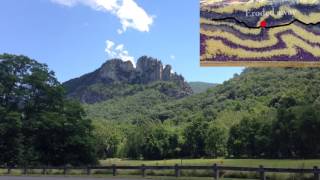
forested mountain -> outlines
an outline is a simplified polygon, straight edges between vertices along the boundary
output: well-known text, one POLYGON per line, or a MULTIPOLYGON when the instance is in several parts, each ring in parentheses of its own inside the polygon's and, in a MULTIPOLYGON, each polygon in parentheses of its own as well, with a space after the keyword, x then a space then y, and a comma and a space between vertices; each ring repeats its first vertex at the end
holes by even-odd
MULTIPOLYGON (((172 136, 177 138, 176 146, 170 147, 171 151, 178 148, 180 155, 193 157, 212 156, 257 157, 315 157, 320 153, 320 147, 315 148, 312 144, 320 140, 317 131, 320 126, 320 116, 319 112, 320 94, 318 90, 320 86, 320 70, 316 68, 247 68, 240 75, 236 75, 231 79, 204 92, 179 99, 171 99, 159 98, 153 93, 144 93, 86 106, 85 108, 90 118, 96 119, 108 122, 129 122, 138 125, 135 129, 141 127, 142 132, 136 129, 133 134, 128 135, 129 141, 136 141, 131 138, 139 138, 143 142, 143 136, 148 136, 143 129, 154 129, 150 127, 159 127, 164 131, 174 132, 172 136), (144 134, 139 137, 139 133, 144 134)), ((159 154, 149 157, 144 148, 153 142, 148 142, 140 147, 126 147, 136 152, 135 156, 139 155, 150 158, 175 156, 171 154, 159 154)), ((158 141, 157 136, 153 134, 154 141, 158 141)), ((164 147, 158 145, 159 150, 164 147)))
POLYGON ((222 84, 208 90, 207 92, 194 95, 171 103, 163 107, 163 111, 169 111, 169 114, 174 114, 174 116, 169 119, 174 119, 181 120, 185 119, 180 115, 192 117, 195 113, 200 113, 208 117, 224 123, 230 122, 234 123, 236 119, 240 118, 245 115, 254 113, 259 114, 273 108, 270 104, 275 103, 282 98, 289 97, 294 98, 299 104, 312 104, 316 103, 320 100, 319 93, 320 71, 318 68, 249 68, 244 70, 241 74, 236 76, 222 84))
MULTIPOLYGON (((297 99, 297 101, 310 104, 316 102, 319 94, 317 90, 319 88, 320 76, 320 72, 318 68, 303 68, 299 69, 295 68, 250 68, 245 70, 242 74, 236 76, 220 85, 211 88, 206 92, 197 94, 178 100, 172 100, 168 99, 163 101, 161 105, 159 104, 164 98, 153 93, 155 98, 143 98, 149 93, 143 94, 136 94, 135 96, 121 97, 113 101, 106 101, 92 105, 87 106, 88 112, 93 119, 95 116, 102 117, 111 118, 111 120, 120 120, 124 118, 117 118, 117 114, 122 114, 122 107, 126 107, 126 102, 128 102, 128 109, 125 110, 126 114, 130 112, 130 108, 137 109, 142 108, 141 103, 146 103, 146 101, 151 101, 147 104, 149 113, 143 116, 149 116, 153 119, 166 120, 171 120, 179 123, 183 122, 197 114, 203 114, 206 118, 214 119, 228 125, 234 123, 243 116, 253 113, 258 114, 270 109, 269 105, 271 101, 275 101, 282 97, 292 97, 297 99), (138 105, 135 108, 134 104, 138 105)), ((149 91, 160 85, 149 85, 149 91)))
POLYGON ((195 94, 198 93, 202 93, 206 91, 206 90, 215 86, 219 84, 214 83, 200 82, 190 82, 188 83, 195 94))

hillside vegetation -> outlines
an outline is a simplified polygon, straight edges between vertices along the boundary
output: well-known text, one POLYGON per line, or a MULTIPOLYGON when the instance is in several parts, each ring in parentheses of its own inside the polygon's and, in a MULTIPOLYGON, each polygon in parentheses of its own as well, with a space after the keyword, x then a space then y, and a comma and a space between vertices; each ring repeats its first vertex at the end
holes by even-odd
POLYGON ((248 68, 241 74, 236 76, 222 84, 210 89, 203 93, 196 94, 182 99, 166 99, 155 93, 142 92, 134 96, 85 106, 90 118, 118 124, 122 122, 130 122, 134 131, 127 133, 122 142, 140 142, 141 146, 132 148, 128 143, 125 147, 126 156, 133 157, 147 157, 146 152, 154 151, 159 153, 147 158, 151 159, 155 158, 159 159, 178 156, 199 157, 207 156, 212 157, 222 156, 241 157, 266 157, 271 158, 318 157, 320 150, 316 142, 320 141, 317 129, 320 128, 319 109, 320 102, 319 93, 320 71, 316 68, 248 68), (134 151, 133 155, 127 152, 134 151), (151 131, 155 128, 159 130, 151 131))
POLYGON ((58 82, 47 66, 27 57, 4 54, 0 56, 0 140, 0 151, 0 165, 20 165, 27 164, 58 165, 69 164, 76 165, 96 163, 98 159, 112 158, 116 157, 133 159, 154 160, 186 158, 215 158, 219 157, 236 158, 320 158, 320 91, 320 68, 249 68, 224 83, 209 89, 205 92, 191 95, 192 91, 181 75, 171 73, 168 64, 164 70, 160 61, 145 57, 140 60, 139 69, 118 60, 107 62, 99 69, 89 76, 91 81, 80 81, 87 78, 87 75, 68 81, 72 91, 58 82), (91 102, 92 92, 99 92, 95 90, 82 94, 83 86, 86 90, 101 85, 103 92, 112 91, 113 97, 108 94, 99 93, 98 98, 91 102), (72 97, 83 102, 82 104, 72 101, 72 97), (124 96, 120 94, 131 91, 124 96), (130 73, 124 75, 123 71, 130 73))
POLYGON ((118 118, 122 111, 122 107, 127 107, 126 112, 128 116, 136 111, 130 111, 131 107, 136 110, 140 109, 150 113, 144 113, 145 117, 149 116, 149 118, 162 121, 167 120, 180 124, 187 121, 197 114, 201 114, 208 119, 217 121, 228 126, 237 123, 242 116, 256 114, 258 115, 269 110, 276 110, 270 105, 271 101, 275 101, 280 98, 291 97, 297 100, 297 102, 304 104, 314 104, 318 103, 319 92, 317 90, 320 86, 320 70, 316 68, 311 69, 307 68, 302 69, 289 68, 285 69, 281 68, 264 68, 254 69, 245 69, 243 73, 232 78, 222 84, 209 89, 206 92, 197 94, 178 100, 166 98, 156 93, 148 93, 152 88, 147 88, 146 93, 139 93, 138 95, 122 98, 118 98, 113 100, 86 106, 90 117, 103 117, 107 120, 112 120, 123 121, 127 118, 118 118), (118 110, 120 113, 108 113, 112 110, 118 110), (131 105, 126 106, 126 102, 131 105), (155 98, 147 98, 152 96, 155 98), (119 108, 111 107, 114 106, 119 108))
MULTIPOLYGON (((155 112, 156 109, 152 109, 153 107, 174 101, 177 98, 170 96, 168 92, 179 91, 179 89, 175 83, 169 82, 160 81, 147 85, 139 85, 139 86, 140 91, 135 93, 131 96, 127 96, 117 97, 110 100, 97 103, 93 104, 84 104, 88 117, 95 119, 100 119, 118 122, 130 122, 142 120, 147 118, 151 118, 155 112)), ((137 87, 138 85, 134 85, 137 87)))

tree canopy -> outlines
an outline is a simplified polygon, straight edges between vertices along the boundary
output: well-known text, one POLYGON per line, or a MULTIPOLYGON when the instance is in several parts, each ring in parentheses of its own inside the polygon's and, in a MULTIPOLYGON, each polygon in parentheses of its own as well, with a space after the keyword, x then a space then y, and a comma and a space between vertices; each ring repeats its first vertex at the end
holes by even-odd
POLYGON ((96 162, 94 146, 93 147, 94 140, 92 134, 92 126, 90 120, 86 119, 84 111, 79 103, 65 99, 63 88, 55 77, 53 72, 49 70, 47 66, 30 59, 24 56, 18 56, 5 54, 0 56, 0 140, 0 151, 5 153, 0 155, 0 164, 11 165, 21 165, 25 164, 29 165, 36 164, 54 165, 75 164, 87 164, 96 162))

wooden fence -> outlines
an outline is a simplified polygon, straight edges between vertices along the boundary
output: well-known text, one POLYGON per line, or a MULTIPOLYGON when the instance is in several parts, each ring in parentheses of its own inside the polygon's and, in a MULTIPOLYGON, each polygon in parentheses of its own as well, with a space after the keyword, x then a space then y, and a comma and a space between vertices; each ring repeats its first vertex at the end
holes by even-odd
POLYGON ((27 174, 29 170, 42 170, 42 174, 46 175, 48 170, 62 170, 64 175, 67 175, 69 170, 84 170, 88 176, 92 174, 92 170, 103 170, 107 169, 112 171, 113 176, 117 176, 117 170, 137 170, 141 171, 141 176, 144 177, 146 176, 146 170, 172 170, 177 178, 180 176, 181 170, 208 170, 212 172, 212 176, 214 180, 219 180, 222 171, 250 172, 254 173, 258 173, 260 180, 266 180, 266 173, 301 173, 310 174, 314 176, 314 180, 320 180, 320 171, 316 165, 313 169, 276 168, 266 168, 262 166, 256 167, 238 167, 222 166, 215 164, 211 166, 180 166, 177 164, 174 166, 147 166, 143 164, 140 166, 124 166, 120 165, 120 166, 116 165, 108 166, 98 166, 76 167, 28 167, 0 167, 2 169, 7 170, 7 174, 11 174, 11 170, 14 169, 18 170, 22 170, 22 174, 27 174))

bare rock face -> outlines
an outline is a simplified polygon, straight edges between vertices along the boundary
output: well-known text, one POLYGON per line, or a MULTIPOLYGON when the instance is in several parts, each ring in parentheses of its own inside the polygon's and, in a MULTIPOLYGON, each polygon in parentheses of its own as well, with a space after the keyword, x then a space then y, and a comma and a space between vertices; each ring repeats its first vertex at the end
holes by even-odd
POLYGON ((166 65, 163 71, 163 75, 162 79, 165 81, 170 81, 171 79, 171 75, 172 67, 170 65, 166 65))
POLYGON ((129 83, 135 75, 135 70, 133 64, 129 61, 123 62, 122 60, 118 59, 112 59, 114 60, 110 60, 103 64, 99 70, 99 79, 100 77, 102 81, 107 82, 111 82, 109 83, 116 82, 122 82, 129 83))
POLYGON ((113 59, 108 61, 101 66, 98 70, 97 80, 100 82, 109 83, 113 83, 118 82, 136 84, 146 84, 157 81, 184 81, 183 77, 175 73, 171 73, 172 69, 171 65, 166 65, 164 69, 161 61, 151 57, 143 56, 137 60, 136 69, 130 61, 125 62, 119 59, 113 59))
POLYGON ((162 92, 172 97, 180 98, 192 94, 192 90, 188 83, 184 81, 183 76, 171 72, 173 68, 169 65, 166 65, 164 69, 161 61, 151 57, 143 56, 138 59, 136 67, 129 61, 124 62, 120 59, 114 59, 106 61, 101 67, 93 72, 84 75, 78 78, 72 79, 63 84, 67 91, 67 96, 77 99, 85 103, 94 103, 113 98, 117 96, 123 96, 127 94, 120 94, 123 93, 130 93, 132 90, 125 91, 130 85, 147 85, 154 82, 163 81, 172 82, 177 85, 178 89, 166 89, 162 92))
POLYGON ((162 65, 161 61, 158 60, 150 57, 144 56, 138 59, 136 71, 138 72, 138 76, 140 76, 141 83, 148 83, 150 82, 162 80, 163 65, 162 65))

